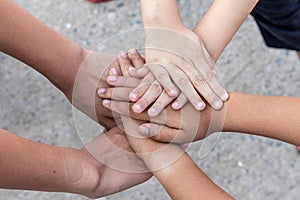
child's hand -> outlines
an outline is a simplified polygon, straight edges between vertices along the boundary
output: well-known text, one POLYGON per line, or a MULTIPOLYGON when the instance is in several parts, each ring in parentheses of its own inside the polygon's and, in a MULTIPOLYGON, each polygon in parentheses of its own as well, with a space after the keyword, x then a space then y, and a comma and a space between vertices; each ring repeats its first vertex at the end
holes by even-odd
POLYGON ((182 144, 203 139, 212 133, 221 131, 223 126, 225 109, 224 108, 220 111, 215 111, 208 106, 203 112, 199 112, 189 103, 179 111, 175 111, 169 106, 157 116, 150 118, 146 111, 139 113, 133 112, 131 108, 132 104, 125 101, 107 100, 110 99, 115 99, 112 94, 116 94, 126 96, 133 88, 121 88, 120 87, 107 89, 110 90, 104 95, 108 99, 103 101, 103 106, 121 115, 130 117, 134 120, 139 120, 141 125, 139 127, 139 134, 161 142, 169 142, 182 144))
POLYGON ((205 107, 204 99, 215 109, 220 109, 223 105, 223 101, 228 100, 228 94, 219 83, 214 68, 214 63, 206 50, 204 45, 199 37, 194 33, 187 29, 180 32, 176 32, 171 30, 150 28, 152 29, 146 29, 146 63, 145 67, 138 69, 130 68, 130 74, 133 76, 144 77, 143 81, 133 93, 131 93, 130 100, 136 102, 133 110, 138 113, 142 112, 145 109, 152 103, 155 102, 149 111, 149 115, 154 116, 160 113, 162 109, 177 97, 179 98, 174 101, 172 106, 175 110, 183 107, 187 100, 191 102, 194 107, 198 110, 203 110, 205 107), (163 87, 163 91, 159 85, 163 87))
MULTIPOLYGON (((224 108, 220 111, 215 111, 209 107, 208 107, 201 113, 194 109, 192 105, 188 104, 179 111, 172 110, 170 106, 165 109, 166 112, 162 112, 157 116, 150 119, 145 110, 140 114, 132 113, 132 104, 129 103, 129 94, 133 91, 136 86, 140 84, 140 80, 132 77, 117 75, 114 80, 114 82, 108 81, 111 85, 116 86, 115 88, 101 88, 101 93, 98 93, 102 99, 106 99, 103 102, 103 106, 117 113, 128 116, 132 115, 134 119, 140 120, 145 124, 140 127, 141 134, 152 138, 159 141, 166 142, 184 143, 196 140, 202 139, 212 132, 221 130, 224 120, 224 108), (214 123, 210 124, 212 118, 214 123), (119 102, 112 101, 110 100, 116 100, 119 102)), ((132 65, 129 58, 119 58, 121 69, 128 69, 132 65)))

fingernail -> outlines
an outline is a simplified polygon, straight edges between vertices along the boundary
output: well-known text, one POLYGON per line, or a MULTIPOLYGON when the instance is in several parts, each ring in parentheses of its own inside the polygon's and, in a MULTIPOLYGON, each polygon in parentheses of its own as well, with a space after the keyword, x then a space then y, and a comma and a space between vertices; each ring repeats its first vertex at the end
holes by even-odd
POLYGON ((152 107, 152 109, 151 107, 148 111, 150 116, 156 116, 158 111, 157 109, 152 107))
POLYGON ((121 58, 127 58, 128 56, 127 52, 123 51, 121 51, 120 54, 121 58))
POLYGON ((140 126, 139 129, 139 133, 144 136, 147 137, 149 136, 149 132, 150 132, 149 128, 148 128, 144 126, 140 126))
POLYGON ((133 101, 137 100, 137 95, 135 93, 131 93, 133 94, 130 94, 130 99, 133 101))
POLYGON ((106 99, 102 101, 103 103, 103 105, 109 105, 111 101, 106 99))
POLYGON ((224 101, 226 101, 227 100, 229 96, 228 93, 225 93, 221 95, 221 99, 224 101))
POLYGON ((135 54, 137 52, 136 49, 130 49, 129 52, 131 54, 135 54))
POLYGON ((110 74, 114 76, 117 76, 118 73, 116 69, 114 68, 113 68, 110 70, 110 74))
POLYGON ((137 110, 135 111, 140 112, 142 108, 141 105, 137 104, 134 105, 134 110, 137 110))
POLYGON ((179 109, 180 107, 180 103, 178 102, 174 102, 172 105, 173 108, 175 109, 179 109))
POLYGON ((176 97, 177 96, 177 92, 174 90, 170 90, 170 94, 172 97, 176 97))
POLYGON ((100 95, 100 96, 106 92, 106 89, 102 88, 101 87, 98 91, 98 95, 100 95))
POLYGON ((117 80, 116 76, 109 76, 108 79, 110 82, 116 82, 117 80))
POLYGON ((198 102, 197 104, 197 108, 200 110, 204 109, 205 108, 205 104, 202 102, 198 102))
POLYGON ((218 109, 222 107, 222 102, 220 101, 216 101, 214 102, 214 106, 217 110, 218 109))

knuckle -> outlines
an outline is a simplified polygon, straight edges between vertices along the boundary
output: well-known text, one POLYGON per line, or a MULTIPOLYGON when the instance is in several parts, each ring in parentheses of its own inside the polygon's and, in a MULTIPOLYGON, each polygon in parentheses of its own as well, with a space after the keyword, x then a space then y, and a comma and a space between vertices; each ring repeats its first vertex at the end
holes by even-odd
POLYGON ((161 93, 162 92, 162 88, 161 88, 160 84, 156 83, 153 83, 151 87, 151 90, 156 93, 161 93))
POLYGON ((198 76, 194 77, 193 82, 195 86, 202 86, 204 83, 205 85, 205 81, 200 75, 196 75, 198 76))
POLYGON ((181 78, 179 80, 179 85, 182 86, 186 86, 189 82, 189 80, 185 77, 181 78))
POLYGON ((157 76, 158 80, 163 80, 167 79, 168 75, 165 73, 159 73, 157 76))
POLYGON ((215 70, 210 70, 206 71, 205 75, 206 79, 215 79, 217 76, 217 74, 215 70))

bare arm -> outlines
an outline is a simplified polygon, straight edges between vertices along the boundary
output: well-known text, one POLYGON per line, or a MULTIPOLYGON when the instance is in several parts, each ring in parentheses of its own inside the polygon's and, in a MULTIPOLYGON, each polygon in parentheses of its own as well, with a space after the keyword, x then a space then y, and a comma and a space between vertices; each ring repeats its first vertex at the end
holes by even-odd
POLYGON ((165 1, 157 0, 140 0, 142 15, 143 19, 144 27, 158 27, 176 29, 184 28, 184 24, 182 22, 178 8, 178 6, 176 0, 163 0, 165 1))
POLYGON ((128 162, 140 169, 147 169, 138 157, 130 156, 132 151, 128 144, 125 136, 121 130, 114 128, 108 132, 98 136, 83 148, 79 149, 56 147, 27 140, 0 128, 0 188, 7 189, 16 189, 74 193, 84 195, 92 198, 96 198, 118 192, 138 184, 145 181, 151 177, 151 173, 136 173, 121 171, 117 169, 122 169, 121 165, 128 162), (114 169, 104 165, 113 162, 118 162, 114 169), (107 163, 101 163, 104 159, 107 163))
POLYGON ((84 56, 84 52, 81 47, 48 27, 10 0, 0 0, 0 16, 1 20, 0 27, 0 51, 1 51, 27 64, 45 76, 61 90, 70 93, 70 88, 72 88, 73 81, 78 67, 82 61, 84 56))
POLYGON ((88 191, 92 192, 100 177, 98 173, 92 168, 93 164, 89 160, 83 153, 75 149, 63 148, 55 147, 27 140, 9 132, 1 129, 0 132, 0 155, 1 159, 0 166, 0 187, 7 189, 20 189, 46 191, 55 191, 79 193, 89 193, 88 191))
POLYGON ((215 0, 211 7, 205 15, 200 21, 194 30, 194 32, 202 38, 208 51, 211 55, 214 60, 217 60, 220 55, 232 38, 244 21, 248 16, 259 0, 244 0, 246 1, 233 0, 229 1, 225 0, 215 0), (214 37, 215 38, 211 39, 213 33, 214 37), (221 32, 223 34, 217 34, 221 32))
POLYGON ((237 93, 232 93, 226 109, 226 115, 224 127, 224 131, 229 131, 249 133, 267 137, 276 139, 297 145, 300 145, 300 113, 298 112, 300 108, 300 98, 267 96, 252 95, 237 93))
POLYGON ((166 190, 172 199, 189 199, 193 200, 200 199, 213 199, 217 200, 222 199, 232 199, 228 194, 210 180, 193 161, 178 145, 159 143, 147 138, 141 138, 137 131, 135 123, 129 118, 123 116, 122 120, 123 120, 124 127, 127 133, 127 138, 131 146, 137 154, 145 163, 149 169, 166 190))

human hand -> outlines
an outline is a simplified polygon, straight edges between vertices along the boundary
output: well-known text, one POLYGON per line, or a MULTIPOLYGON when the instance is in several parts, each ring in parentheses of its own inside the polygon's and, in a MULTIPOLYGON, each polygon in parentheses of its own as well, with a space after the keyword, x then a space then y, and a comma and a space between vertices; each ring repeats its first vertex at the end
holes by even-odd
POLYGON ((81 149, 82 154, 88 161, 88 165, 85 165, 89 173, 82 179, 87 182, 81 183, 85 190, 83 194, 91 198, 96 198, 119 192, 148 180, 152 175, 141 159, 137 157, 130 147, 125 135, 119 128, 114 128, 109 131, 96 137, 96 138, 81 149), (95 177, 99 178, 95 182, 95 177), (90 188, 86 187, 90 186, 90 188))
POLYGON ((108 130, 116 126, 116 124, 112 118, 112 113, 104 107, 102 105, 102 99, 97 95, 97 89, 101 87, 107 87, 108 85, 106 82, 110 69, 113 68, 117 71, 120 70, 118 62, 116 60, 117 56, 110 55, 105 53, 83 50, 84 57, 83 61, 79 66, 75 66, 77 71, 76 75, 73 80, 72 88, 68 89, 65 93, 70 102, 80 110, 96 121, 97 121, 102 125, 108 130))
POLYGON ((125 78, 126 82, 122 80, 122 76, 118 76, 117 80, 122 83, 122 87, 106 88, 100 97, 104 98, 103 105, 114 112, 125 116, 129 116, 135 119, 142 121, 143 125, 139 127, 140 134, 162 142, 184 143, 202 139, 214 132, 222 130, 225 114, 225 107, 218 111, 215 110, 208 107, 203 111, 199 112, 189 103, 184 106, 181 110, 177 111, 173 110, 169 105, 165 110, 155 117, 149 117, 146 110, 139 114, 132 111, 132 103, 129 103, 128 94, 134 89, 134 85, 139 83, 135 78, 127 77, 125 78))
POLYGON ((146 109, 150 104, 156 101, 149 110, 149 115, 154 116, 160 113, 164 107, 174 100, 179 94, 179 97, 173 102, 172 107, 175 109, 179 109, 189 100, 197 110, 203 110, 205 106, 204 100, 200 97, 200 93, 208 103, 215 109, 220 109, 225 101, 228 99, 228 94, 219 83, 214 68, 214 63, 207 52, 204 44, 201 40, 198 35, 186 28, 182 28, 175 30, 152 28, 145 29, 146 35, 146 47, 145 51, 146 57, 146 66, 139 69, 130 68, 130 74, 135 77, 145 77, 139 86, 130 95, 130 100, 136 102, 134 106, 134 111, 139 113, 146 109), (164 87, 164 92, 160 86, 164 87))

